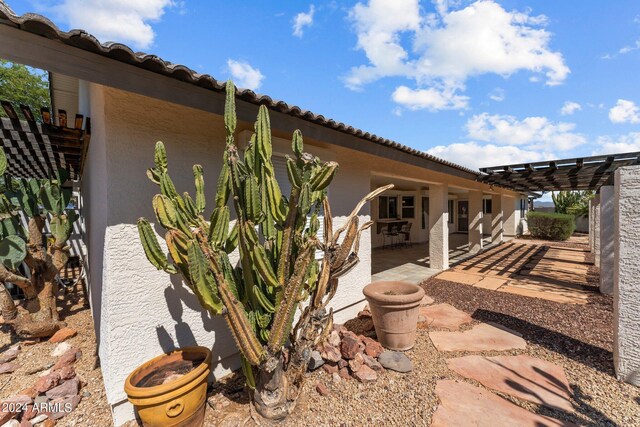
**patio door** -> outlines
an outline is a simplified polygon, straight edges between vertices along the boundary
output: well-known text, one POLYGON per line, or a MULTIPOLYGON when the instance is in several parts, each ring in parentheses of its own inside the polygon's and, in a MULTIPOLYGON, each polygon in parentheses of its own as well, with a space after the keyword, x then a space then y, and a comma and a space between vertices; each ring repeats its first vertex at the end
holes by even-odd
POLYGON ((458 201, 458 232, 468 232, 468 225, 469 227, 468 218, 468 201, 458 201))

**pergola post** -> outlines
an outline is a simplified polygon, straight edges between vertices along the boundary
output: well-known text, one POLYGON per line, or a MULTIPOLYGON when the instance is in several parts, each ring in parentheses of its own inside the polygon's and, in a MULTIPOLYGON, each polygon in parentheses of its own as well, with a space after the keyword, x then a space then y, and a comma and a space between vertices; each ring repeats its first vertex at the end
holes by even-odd
POLYGON ((512 197, 503 196, 502 202, 503 214, 503 219, 504 237, 515 238, 517 233, 516 208, 516 199, 512 197))
POLYGON ((503 242, 503 218, 502 197, 499 193, 495 195, 492 195, 492 207, 491 236, 491 240, 492 244, 498 244, 503 242))
POLYGON ((593 244, 594 262, 596 267, 600 267, 600 212, 600 193, 592 199, 593 205, 594 220, 593 229, 594 234, 593 237, 593 244))
POLYGON ((640 327, 640 261, 640 215, 638 215, 638 206, 640 206, 640 166, 630 166, 620 168, 615 172, 614 229, 614 344, 613 350, 615 371, 618 379, 640 387, 640 327))
POLYGON ((588 216, 589 224, 589 231, 588 235, 589 239, 589 251, 593 253, 594 252, 595 238, 594 234, 595 226, 595 204, 592 198, 589 202, 589 218, 588 216))
POLYGON ((469 243, 469 252, 473 254, 480 252, 483 247, 483 195, 482 191, 475 191, 469 190, 469 231, 468 235, 469 243))
POLYGON ((600 254, 599 258, 600 274, 600 292, 609 295, 613 294, 614 280, 614 236, 615 232, 614 223, 614 208, 615 192, 613 186, 603 186, 600 190, 600 254))
POLYGON ((448 219, 448 184, 443 184, 439 185, 433 184, 429 186, 429 256, 430 268, 441 270, 445 270, 449 268, 449 242, 448 219))

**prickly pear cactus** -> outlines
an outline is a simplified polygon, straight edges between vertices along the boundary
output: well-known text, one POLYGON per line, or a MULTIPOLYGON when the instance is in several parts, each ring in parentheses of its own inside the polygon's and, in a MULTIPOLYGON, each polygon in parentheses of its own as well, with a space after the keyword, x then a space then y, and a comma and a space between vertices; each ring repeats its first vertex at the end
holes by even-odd
POLYGON ((242 156, 234 141, 236 122, 234 85, 230 80, 227 84, 225 112, 226 147, 211 214, 206 215, 203 169, 199 164, 193 167, 195 198, 188 193, 178 194, 169 174, 167 155, 162 141, 156 144, 153 168, 147 171, 148 178, 159 186, 160 192, 152 199, 157 221, 166 229, 165 239, 169 254, 163 252, 149 221, 143 218, 138 220, 139 233, 147 258, 155 267, 168 273, 179 273, 199 299, 203 307, 211 313, 224 315, 242 354, 248 384, 255 388, 254 401, 259 412, 267 418, 278 419, 287 415, 295 403, 289 388, 299 389, 309 351, 332 320, 324 308, 336 292, 338 279, 356 265, 360 234, 372 223, 358 225, 358 212, 366 202, 388 187, 373 192, 358 204, 343 226, 334 233, 327 190, 338 168, 336 162, 324 162, 304 151, 302 133, 294 131, 292 141, 292 155, 286 158, 287 175, 292 187, 289 195, 283 195, 276 179, 272 158, 271 131, 267 107, 260 106, 252 137, 242 156), (266 382, 272 390, 276 382, 282 393, 262 393, 266 382), (293 326, 295 312, 300 306, 304 307, 299 322, 293 326), (237 264, 232 266, 229 255, 237 249, 239 257, 237 264), (324 218, 324 237, 317 238, 322 214, 324 218), (282 353, 285 346, 292 356, 286 366, 282 353), (325 253, 320 261, 315 256, 317 249, 325 253), (341 244, 337 240, 344 233, 341 244), (296 372, 285 376, 285 371, 296 372))

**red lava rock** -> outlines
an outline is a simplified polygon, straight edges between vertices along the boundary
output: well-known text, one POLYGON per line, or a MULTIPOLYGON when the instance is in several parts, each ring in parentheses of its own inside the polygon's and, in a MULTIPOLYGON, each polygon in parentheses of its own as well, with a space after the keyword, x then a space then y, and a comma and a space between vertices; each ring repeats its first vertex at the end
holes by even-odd
POLYGON ((68 339, 77 335, 77 331, 75 329, 68 327, 64 327, 56 332, 48 341, 52 343, 57 343, 62 342, 68 339))
POLYGON ((342 367, 344 368, 340 368, 338 372, 339 376, 344 379, 349 379, 350 377, 349 371, 347 367, 342 367))
POLYGON ((376 358, 384 351, 384 347, 380 343, 373 339, 368 337, 363 337, 360 339, 364 342, 365 347, 364 351, 366 355, 376 358))
POLYGON ((19 368, 19 365, 18 365, 14 363, 3 363, 1 364, 0 365, 0 374, 10 373, 13 372, 19 368))
POLYGON ((34 398, 38 395, 38 393, 33 387, 29 387, 22 390, 17 394, 21 395, 25 395, 28 396, 33 399, 34 398))
POLYGON ((338 372, 338 368, 337 364, 333 363, 325 363, 322 367, 324 370, 330 374, 335 373, 333 372, 338 372))
POLYGON ((324 343, 321 350, 321 357, 325 360, 333 362, 338 362, 342 357, 340 350, 336 347, 335 347, 328 343, 324 343))
POLYGON ((351 332, 344 332, 342 336, 341 349, 342 356, 346 359, 353 359, 357 353, 359 353, 361 349, 360 348, 361 343, 359 339, 356 335, 351 332))
POLYGON ((327 387, 324 383, 320 382, 318 382, 316 386, 316 390, 320 395, 325 396, 329 395, 330 393, 329 389, 327 387))
POLYGON ((60 382, 60 376, 58 372, 51 372, 51 373, 39 378, 33 388, 39 393, 44 393, 49 390, 57 386, 60 382))
POLYGON ((384 367, 373 357, 369 356, 365 354, 364 356, 363 354, 364 364, 367 366, 377 372, 384 372, 384 367))
POLYGON ((21 420, 24 422, 30 420, 35 417, 38 413, 38 412, 34 410, 34 406, 32 405, 28 405, 26 410, 23 412, 21 420))
POLYGON ((78 394, 80 384, 78 378, 72 378, 53 388, 46 392, 47 398, 54 400, 56 399, 74 396, 78 394))
POLYGON ((338 362, 338 367, 340 368, 344 368, 348 366, 348 362, 346 360, 342 359, 341 358, 338 362))
POLYGON ((377 373, 372 369, 366 365, 362 365, 358 371, 353 373, 354 377, 361 382, 372 382, 377 380, 377 373))
POLYGON ((71 348, 59 358, 55 365, 54 364, 53 371, 61 369, 66 366, 71 366, 77 360, 79 351, 75 348, 71 348))
POLYGON ((59 411, 49 413, 49 419, 54 420, 60 419, 71 412, 75 409, 82 398, 80 395, 63 398, 55 399, 50 402, 52 408, 59 408, 59 411))
POLYGON ((0 425, 2 425, 6 423, 13 418, 16 414, 11 412, 5 411, 0 411, 0 425))
POLYGON ((76 375, 75 370, 73 366, 66 366, 57 371, 60 376, 61 380, 66 380, 72 378, 76 375))
POLYGON ((33 425, 30 421, 26 420, 24 420, 20 422, 19 427, 32 427, 33 425))
POLYGON ((362 354, 361 353, 357 353, 354 358, 348 362, 349 366, 350 367, 352 372, 357 372, 362 366, 365 362, 362 354))

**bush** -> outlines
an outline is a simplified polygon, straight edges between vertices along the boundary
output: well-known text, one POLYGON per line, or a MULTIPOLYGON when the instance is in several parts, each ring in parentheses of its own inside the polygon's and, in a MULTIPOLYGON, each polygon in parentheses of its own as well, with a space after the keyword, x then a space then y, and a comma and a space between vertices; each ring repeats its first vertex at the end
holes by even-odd
POLYGON ((575 219, 574 215, 531 211, 527 213, 527 221, 529 230, 532 236, 536 238, 552 240, 566 240, 571 236, 575 229, 575 219))

